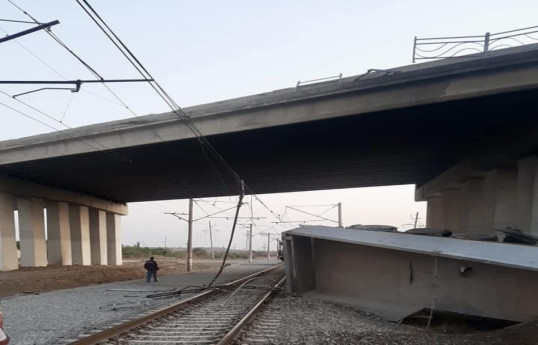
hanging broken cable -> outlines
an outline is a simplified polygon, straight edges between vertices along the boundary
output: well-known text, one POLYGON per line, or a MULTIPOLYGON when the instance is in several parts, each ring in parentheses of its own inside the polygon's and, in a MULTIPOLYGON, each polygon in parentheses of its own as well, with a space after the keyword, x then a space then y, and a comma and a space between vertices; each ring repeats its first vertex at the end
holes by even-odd
POLYGON ((218 278, 222 272, 225 266, 228 254, 231 247, 236 227, 240 209, 244 195, 245 190, 244 189, 244 184, 242 181, 241 186, 241 192, 239 196, 239 200, 237 206, 231 234, 229 242, 226 251, 224 255, 223 260, 218 272, 217 273, 212 280, 208 285, 208 287, 211 287, 218 278))

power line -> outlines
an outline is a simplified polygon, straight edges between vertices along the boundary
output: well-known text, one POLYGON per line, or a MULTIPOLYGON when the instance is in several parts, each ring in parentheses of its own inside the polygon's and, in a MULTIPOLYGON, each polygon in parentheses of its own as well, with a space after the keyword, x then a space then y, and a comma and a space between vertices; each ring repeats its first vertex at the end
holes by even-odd
POLYGON ((315 217, 319 218, 323 220, 329 221, 337 223, 337 221, 332 220, 328 218, 317 215, 306 211, 300 210, 300 209, 288 206, 285 206, 288 208, 295 211, 299 212, 315 217))
MULTIPOLYGON (((50 30, 46 30, 47 34, 51 37, 72 55, 84 66, 98 79, 103 79, 103 77, 97 72, 87 63, 81 58, 71 49, 55 34, 50 30)), ((138 117, 138 116, 122 99, 105 84, 102 84, 112 95, 116 100, 122 104, 122 106, 126 108, 133 116, 138 117)), ((10 0, 8 0, 11 4, 30 18, 36 23, 40 23, 36 19, 27 12, 10 0)), ((155 133, 160 139, 162 139, 159 135, 155 133)))
POLYGON ((168 94, 136 57, 92 7, 87 0, 76 0, 79 5, 88 15, 91 19, 139 73, 146 79, 152 79, 154 82, 148 82, 155 91, 180 119, 182 119, 187 126, 198 139, 200 144, 204 145, 214 157, 233 177, 238 186, 242 184, 247 192, 255 197, 266 209, 270 211, 272 215, 279 219, 278 215, 265 204, 243 181, 239 175, 210 143, 207 139, 201 132, 191 119, 183 110, 168 94), (85 7, 82 2, 86 5, 85 7))
POLYGON ((38 23, 31 21, 33 22, 27 21, 16 20, 6 19, 0 19, 0 21, 5 22, 19 23, 32 24, 41 24, 43 23, 38 23))
POLYGON ((60 129, 54 127, 46 123, 27 114, 12 107, 7 105, 7 104, 0 102, 0 106, 1 105, 21 115, 31 119, 55 131, 59 131, 60 129))
MULTIPOLYGON (((103 79, 94 69, 75 53, 64 43, 50 30, 46 30, 47 34, 50 36, 59 44, 64 48, 72 55, 81 63, 93 74, 97 77, 101 79, 103 79)), ((7 1, 30 18, 35 22, 38 23, 38 21, 32 16, 27 12, 10 0, 7 1)))
MULTIPOLYGON (((112 100, 92 92, 84 89, 82 91, 89 94, 107 101, 127 109, 133 116, 138 117, 131 109, 111 90, 104 83, 103 86, 118 100, 118 102, 112 100)), ((67 80, 68 78, 36 54, 28 48, 23 44, 17 40, 14 40, 14 42, 43 64, 52 71, 61 77, 62 79, 67 80)), ((9 34, 4 28, 0 27, 0 30, 4 32, 7 36, 9 34)), ((30 23, 35 23, 33 22, 27 22, 30 23)))

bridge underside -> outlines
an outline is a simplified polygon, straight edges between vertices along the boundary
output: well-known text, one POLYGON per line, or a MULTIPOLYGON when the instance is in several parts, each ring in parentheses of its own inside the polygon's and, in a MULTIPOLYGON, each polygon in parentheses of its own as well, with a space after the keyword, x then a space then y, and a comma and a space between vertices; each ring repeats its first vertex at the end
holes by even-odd
MULTIPOLYGON (((487 97, 470 99, 347 117, 247 131, 208 137, 211 143, 256 193, 268 193, 405 184, 423 184, 446 170, 469 154, 484 149, 499 150, 515 159, 533 153, 534 146, 519 147, 512 152, 511 146, 530 137, 538 126, 538 91, 533 90, 487 97)), ((190 139, 170 142, 4 165, 0 171, 12 176, 117 202, 129 202, 229 195, 237 193, 237 189, 230 176, 218 162, 209 163, 197 140, 190 139)))

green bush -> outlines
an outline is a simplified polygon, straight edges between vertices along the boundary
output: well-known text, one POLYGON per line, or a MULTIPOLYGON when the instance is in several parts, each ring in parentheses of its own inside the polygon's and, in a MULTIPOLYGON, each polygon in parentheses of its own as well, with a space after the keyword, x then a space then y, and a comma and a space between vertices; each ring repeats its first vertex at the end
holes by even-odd
POLYGON ((163 248, 161 247, 157 248, 141 247, 134 245, 136 246, 122 246, 122 253, 123 257, 130 258, 143 258, 153 256, 159 256, 181 258, 185 258, 185 252, 183 251, 172 250, 168 248, 163 248))

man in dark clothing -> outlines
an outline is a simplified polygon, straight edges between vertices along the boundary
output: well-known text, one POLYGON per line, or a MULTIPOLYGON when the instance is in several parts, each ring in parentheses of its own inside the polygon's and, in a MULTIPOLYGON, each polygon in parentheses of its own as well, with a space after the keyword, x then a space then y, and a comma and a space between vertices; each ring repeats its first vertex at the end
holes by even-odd
POLYGON ((150 259, 145 262, 144 267, 145 268, 147 272, 146 277, 147 282, 149 283, 152 276, 153 276, 154 280, 154 282, 157 282, 157 279, 156 274, 159 269, 158 265, 154 259, 154 257, 150 257, 150 259))

